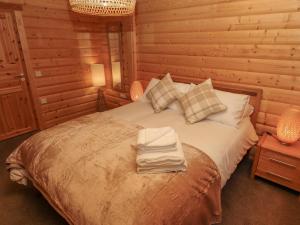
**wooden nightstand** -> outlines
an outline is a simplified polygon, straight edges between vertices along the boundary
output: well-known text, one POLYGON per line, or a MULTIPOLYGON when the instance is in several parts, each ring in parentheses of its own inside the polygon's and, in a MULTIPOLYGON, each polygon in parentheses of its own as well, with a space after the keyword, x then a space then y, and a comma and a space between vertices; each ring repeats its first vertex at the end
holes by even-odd
POLYGON ((111 109, 115 108, 128 104, 132 102, 130 98, 129 99, 128 94, 120 92, 110 89, 106 89, 103 93, 105 101, 105 102, 107 109, 111 109))
POLYGON ((264 134, 260 140, 257 148, 252 169, 252 177, 259 176, 279 184, 300 192, 300 140, 296 144, 290 145, 283 145, 278 142, 275 138, 268 134, 264 134))

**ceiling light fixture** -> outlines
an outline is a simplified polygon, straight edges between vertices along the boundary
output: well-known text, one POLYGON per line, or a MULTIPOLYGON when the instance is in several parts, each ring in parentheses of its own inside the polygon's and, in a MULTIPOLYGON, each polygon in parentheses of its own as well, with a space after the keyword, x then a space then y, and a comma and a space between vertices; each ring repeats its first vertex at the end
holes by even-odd
POLYGON ((71 8, 74 12, 76 12, 89 15, 106 16, 124 16, 133 14, 135 9, 136 0, 69 0, 71 8))

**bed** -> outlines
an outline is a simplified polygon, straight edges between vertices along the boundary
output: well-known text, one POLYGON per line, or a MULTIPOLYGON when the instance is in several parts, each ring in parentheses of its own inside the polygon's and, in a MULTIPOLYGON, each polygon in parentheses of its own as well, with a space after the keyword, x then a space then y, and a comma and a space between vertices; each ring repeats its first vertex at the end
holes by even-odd
POLYGON ((234 171, 237 165, 246 153, 248 149, 252 147, 257 141, 257 135, 249 117, 244 119, 241 124, 239 130, 232 127, 207 120, 191 125, 187 124, 183 116, 175 111, 168 109, 159 114, 154 114, 152 108, 149 104, 141 102, 136 102, 119 108, 117 108, 105 113, 112 115, 117 118, 137 124, 147 128, 153 127, 168 126, 171 124, 178 134, 182 142, 190 144, 203 151, 215 162, 221 175, 222 187, 223 187, 234 171), (141 112, 138 117, 134 117, 135 112, 141 112), (198 136, 202 137, 200 140, 198 136), (215 140, 217 136, 218 141, 215 140))
POLYGON ((251 95, 251 104, 256 108, 251 117, 242 120, 239 129, 207 120, 202 121, 193 125, 188 125, 183 116, 174 110, 168 109, 158 114, 154 113, 150 103, 137 102, 115 109, 101 113, 97 113, 79 118, 41 132, 28 139, 12 153, 6 161, 12 177, 15 181, 26 184, 29 179, 49 202, 70 224, 102 225, 159 224, 173 225, 180 224, 185 225, 218 223, 221 219, 221 208, 220 199, 221 189, 234 171, 237 165, 246 153, 248 149, 256 143, 257 137, 254 127, 261 97, 261 90, 234 86, 217 86, 223 90, 251 95), (175 129, 183 143, 184 152, 188 162, 188 171, 183 173, 153 174, 145 174, 141 175, 136 173, 134 144, 138 130, 144 127, 160 127, 171 126, 175 129))

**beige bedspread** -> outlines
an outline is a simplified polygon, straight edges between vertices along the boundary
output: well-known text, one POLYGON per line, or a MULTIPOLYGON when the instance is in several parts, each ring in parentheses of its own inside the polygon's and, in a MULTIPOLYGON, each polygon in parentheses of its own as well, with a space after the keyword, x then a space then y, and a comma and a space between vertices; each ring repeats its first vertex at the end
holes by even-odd
POLYGON ((42 193, 49 202, 70 224, 83 225, 202 225, 219 222, 221 214, 220 194, 221 190, 220 183, 220 176, 214 163, 207 155, 191 146, 183 144, 184 153, 188 164, 187 172, 177 173, 153 174, 136 174, 136 151, 130 145, 136 142, 136 137, 139 127, 104 115, 99 112, 91 115, 82 117, 41 132, 28 139, 15 150, 7 159, 8 169, 13 170, 15 166, 20 166, 26 170, 28 177, 32 182, 42 193))

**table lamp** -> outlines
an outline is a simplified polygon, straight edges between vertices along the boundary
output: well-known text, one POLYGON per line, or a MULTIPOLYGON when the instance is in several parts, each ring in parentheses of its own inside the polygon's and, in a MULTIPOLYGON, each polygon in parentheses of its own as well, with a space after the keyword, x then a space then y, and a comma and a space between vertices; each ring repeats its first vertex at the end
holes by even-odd
POLYGON ((143 87, 140 81, 134 81, 131 86, 130 90, 130 94, 132 101, 136 101, 142 96, 144 91, 143 92, 143 87))
POLYGON ((91 64, 91 70, 93 85, 97 87, 105 86, 106 82, 105 81, 105 74, 104 65, 102 64, 91 64))
POLYGON ((292 144, 298 141, 300 137, 300 111, 296 109, 292 108, 289 108, 282 114, 277 125, 277 139, 283 144, 288 144, 286 145, 292 144))

